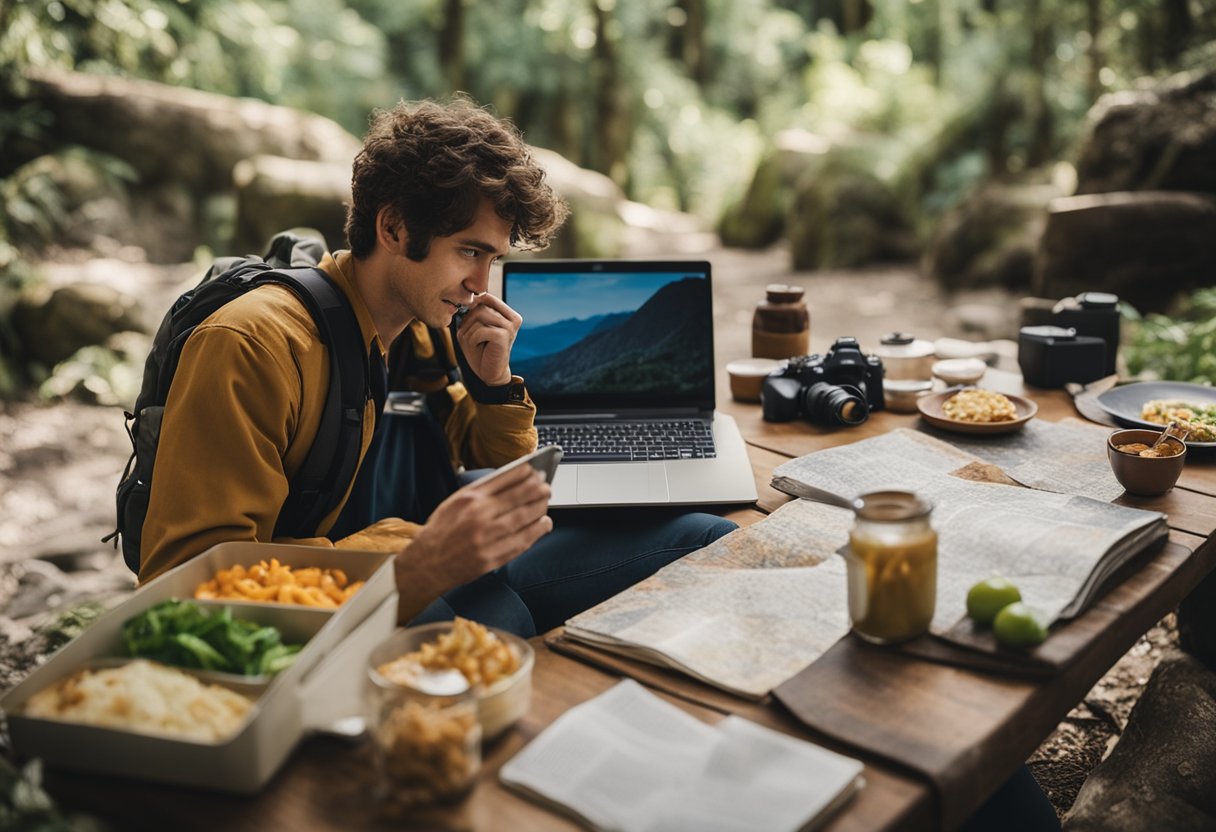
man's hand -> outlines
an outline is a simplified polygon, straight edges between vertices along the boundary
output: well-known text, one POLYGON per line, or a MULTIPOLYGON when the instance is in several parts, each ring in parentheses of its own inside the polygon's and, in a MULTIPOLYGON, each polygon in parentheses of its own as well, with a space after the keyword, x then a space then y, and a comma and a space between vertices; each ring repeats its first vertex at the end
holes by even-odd
POLYGON ((515 558, 552 529, 552 522, 546 513, 551 490, 541 474, 528 465, 523 465, 502 475, 465 486, 442 502, 410 545, 396 557, 395 572, 399 596, 399 620, 403 623, 413 618, 428 604, 447 591, 473 580, 515 558))
POLYGON ((510 351, 522 322, 522 317, 500 299, 486 293, 475 297, 457 332, 457 337, 465 357, 474 373, 489 386, 505 385, 512 379, 509 364, 510 351))

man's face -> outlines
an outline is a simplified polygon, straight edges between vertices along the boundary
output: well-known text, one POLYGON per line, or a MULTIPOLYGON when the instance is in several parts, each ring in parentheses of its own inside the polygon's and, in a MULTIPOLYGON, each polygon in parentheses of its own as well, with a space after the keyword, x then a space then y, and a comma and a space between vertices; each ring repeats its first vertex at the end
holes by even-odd
POLYGON ((421 261, 412 260, 402 254, 396 258, 396 266, 392 279, 392 289, 411 318, 415 318, 434 328, 448 327, 459 305, 469 305, 474 295, 488 291, 490 268, 497 260, 509 252, 511 223, 499 217, 488 200, 482 200, 470 226, 449 236, 432 238, 428 255, 421 261))

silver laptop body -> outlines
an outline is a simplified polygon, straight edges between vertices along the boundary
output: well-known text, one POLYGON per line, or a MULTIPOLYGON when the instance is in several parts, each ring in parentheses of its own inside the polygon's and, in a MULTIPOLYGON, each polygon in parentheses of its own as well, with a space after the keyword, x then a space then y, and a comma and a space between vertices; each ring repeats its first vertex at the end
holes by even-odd
POLYGON ((541 443, 562 444, 564 456, 553 483, 552 507, 724 504, 754 502, 758 496, 745 445, 732 417, 714 411, 715 391, 710 263, 703 261, 584 261, 529 260, 504 263, 503 298, 525 319, 512 351, 511 370, 523 377, 538 408, 537 425, 541 443))

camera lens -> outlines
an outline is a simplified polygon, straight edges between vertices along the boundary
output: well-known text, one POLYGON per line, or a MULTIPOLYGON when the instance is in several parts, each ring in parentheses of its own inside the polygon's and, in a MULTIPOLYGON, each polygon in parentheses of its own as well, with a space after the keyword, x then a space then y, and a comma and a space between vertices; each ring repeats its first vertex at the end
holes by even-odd
POLYGON ((850 385, 835 385, 824 382, 817 382, 805 391, 803 405, 809 421, 822 424, 859 425, 868 419, 869 407, 859 389, 850 385))

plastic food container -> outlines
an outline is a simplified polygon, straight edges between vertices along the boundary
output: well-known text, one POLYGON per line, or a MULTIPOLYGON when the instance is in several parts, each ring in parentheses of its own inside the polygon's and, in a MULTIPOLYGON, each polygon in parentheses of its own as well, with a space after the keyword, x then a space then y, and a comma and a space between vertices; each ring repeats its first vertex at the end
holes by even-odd
POLYGON ((362 669, 372 648, 392 631, 396 616, 396 598, 392 570, 392 554, 270 544, 236 542, 221 544, 153 580, 103 616, 0 699, 0 706, 7 715, 13 747, 19 755, 42 758, 48 765, 96 773, 125 776, 231 792, 254 793, 263 787, 306 732, 332 729, 344 719, 353 733, 362 729, 362 669), (294 664, 272 677, 227 677, 182 669, 186 673, 235 689, 255 700, 253 709, 241 727, 224 741, 208 742, 24 715, 23 704, 34 694, 82 668, 119 662, 125 655, 121 632, 124 621, 169 598, 192 598, 196 585, 212 578, 217 570, 239 564, 248 566, 273 557, 294 569, 312 566, 343 569, 352 580, 365 580, 363 587, 337 610, 261 602, 199 601, 204 606, 230 606, 234 616, 277 626, 287 642, 305 643, 294 664))

